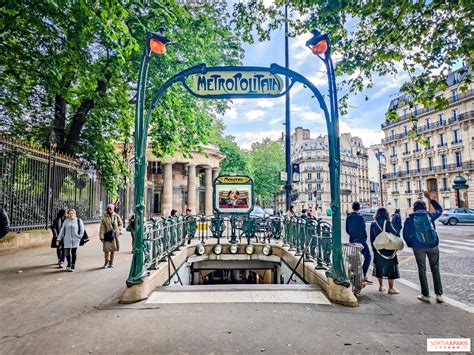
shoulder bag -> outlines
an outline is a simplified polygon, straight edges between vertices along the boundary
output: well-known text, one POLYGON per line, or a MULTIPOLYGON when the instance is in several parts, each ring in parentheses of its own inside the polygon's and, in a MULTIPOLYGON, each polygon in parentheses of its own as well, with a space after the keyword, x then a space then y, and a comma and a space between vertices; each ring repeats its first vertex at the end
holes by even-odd
POLYGON ((104 241, 106 241, 110 242, 114 241, 115 237, 115 233, 116 233, 115 229, 114 220, 113 216, 111 216, 112 228, 111 230, 105 232, 104 235, 104 241))
POLYGON ((377 221, 375 221, 381 232, 375 239, 373 243, 374 248, 379 254, 379 255, 388 260, 393 259, 396 255, 396 251, 404 249, 404 244, 402 240, 396 236, 386 231, 386 221, 384 222, 383 229, 378 225, 377 221), (395 252, 390 256, 386 256, 379 252, 380 249, 391 250, 395 252))

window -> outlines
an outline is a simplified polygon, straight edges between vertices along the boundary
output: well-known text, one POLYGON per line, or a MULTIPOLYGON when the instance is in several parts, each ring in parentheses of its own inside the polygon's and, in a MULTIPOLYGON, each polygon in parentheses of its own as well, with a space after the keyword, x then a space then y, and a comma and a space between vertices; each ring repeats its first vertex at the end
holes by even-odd
POLYGON ((308 196, 308 199, 306 200, 311 201, 313 200, 313 195, 311 194, 306 195, 308 196))
POLYGON ((307 180, 311 180, 312 178, 312 173, 307 173, 307 180))
POLYGON ((398 192, 398 183, 394 182, 393 185, 393 192, 398 192))
POLYGON ((312 184, 308 184, 307 187, 308 191, 312 191, 312 184))
POLYGON ((415 142, 415 152, 419 152, 420 150, 419 143, 417 142, 415 142))
POLYGON ((453 143, 460 143, 461 141, 460 131, 461 130, 457 129, 453 131, 454 136, 454 140, 453 143))
POLYGON ((415 105, 414 110, 414 115, 417 116, 418 114, 418 109, 417 105, 415 105))
POLYGON ((418 180, 417 183, 417 192, 421 192, 422 190, 422 185, 421 180, 418 180))
POLYGON ((398 199, 394 199, 394 202, 395 208, 399 208, 399 203, 398 199))
POLYGON ((456 167, 462 167, 462 165, 461 152, 455 152, 456 167))
POLYGON ((391 148, 391 157, 397 156, 396 155, 396 148, 397 147, 393 146, 391 148))
POLYGON ((322 200, 322 198, 321 194, 318 194, 317 196, 317 200, 320 201, 322 200))
POLYGON ((430 120, 431 119, 427 118, 425 120, 425 126, 426 128, 430 128, 430 120))
POLYGON ((443 125, 444 121, 444 114, 442 113, 440 114, 438 114, 438 123, 441 125, 443 125))
POLYGON ((433 169, 433 159, 434 158, 430 157, 428 159, 428 167, 430 171, 433 169))
POLYGON ((319 150, 316 154, 317 158, 318 159, 322 158, 321 157, 319 150))
POLYGON ((404 143, 404 153, 407 154, 409 153, 409 147, 408 143, 404 143))
POLYGON ((417 172, 420 172, 421 168, 421 166, 420 159, 416 159, 416 168, 417 172))
POLYGON ((433 148, 432 146, 431 137, 427 137, 426 139, 428 143, 427 148, 425 149, 429 149, 433 148))
POLYGON ((396 164, 395 163, 393 164, 392 165, 393 174, 396 174, 396 164))
POLYGON ((395 135, 395 131, 393 128, 390 132, 390 135, 393 139, 395 135))
POLYGON ((452 89, 452 101, 454 102, 459 100, 459 93, 458 89, 454 89, 453 91, 452 89))
POLYGON ((443 191, 447 191, 448 189, 448 183, 447 178, 443 178, 442 181, 442 189, 443 191))
POLYGON ((403 115, 404 119, 407 119, 408 117, 408 110, 406 109, 403 110, 403 115))
POLYGON ((442 154, 440 158, 441 158, 441 163, 442 169, 446 169, 447 167, 447 159, 446 155, 442 154))
POLYGON ((407 135, 408 133, 408 127, 406 126, 404 126, 404 135, 407 135))
POLYGON ((311 163, 307 163, 307 169, 311 169, 312 168, 312 164, 311 163))
POLYGON ((411 198, 407 198, 407 207, 410 208, 411 208, 412 205, 411 198))
POLYGON ((410 169, 410 165, 409 161, 406 161, 405 164, 405 169, 406 167, 405 171, 406 169, 406 174, 409 174, 410 169))
POLYGON ((316 178, 317 180, 321 180, 321 173, 319 172, 316 173, 316 178))
POLYGON ((452 115, 452 119, 453 121, 457 120, 459 115, 458 113, 458 109, 454 109, 451 111, 452 115))
POLYGON ((408 181, 406 183, 406 193, 411 193, 411 183, 412 182, 408 181))
POLYGON ((441 133, 439 137, 439 142, 440 142, 439 146, 441 147, 446 145, 445 142, 445 133, 441 133))
POLYGON ((317 191, 321 191, 321 183, 317 183, 316 185, 316 189, 317 191))

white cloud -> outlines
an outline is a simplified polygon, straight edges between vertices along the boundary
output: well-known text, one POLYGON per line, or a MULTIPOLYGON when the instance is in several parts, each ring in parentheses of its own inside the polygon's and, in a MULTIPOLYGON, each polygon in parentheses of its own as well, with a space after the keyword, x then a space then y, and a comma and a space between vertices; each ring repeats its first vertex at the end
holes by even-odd
POLYGON ((224 115, 224 119, 226 119, 233 120, 237 118, 237 110, 235 108, 231 107, 230 109, 226 111, 224 115))
POLYGON ((275 99, 262 99, 257 102, 257 106, 260 107, 265 108, 269 108, 275 106, 275 99))
POLYGON ((340 133, 349 133, 353 136, 356 136, 362 138, 364 146, 368 147, 369 146, 375 144, 380 144, 381 140, 384 136, 383 132, 379 129, 366 128, 356 127, 351 127, 347 121, 342 121, 342 119, 339 123, 340 129, 340 133))
POLYGON ((251 110, 246 113, 245 116, 248 121, 257 121, 262 119, 265 114, 265 111, 261 110, 251 110))
POLYGON ((303 118, 308 121, 318 123, 325 124, 326 121, 325 120, 322 113, 318 113, 311 111, 307 111, 302 113, 303 118))
POLYGON ((266 138, 269 138, 273 140, 279 139, 283 131, 284 130, 265 130, 267 131, 251 132, 245 132, 239 133, 236 137, 237 142, 241 148, 246 149, 250 149, 252 144, 252 143, 260 141, 266 138))

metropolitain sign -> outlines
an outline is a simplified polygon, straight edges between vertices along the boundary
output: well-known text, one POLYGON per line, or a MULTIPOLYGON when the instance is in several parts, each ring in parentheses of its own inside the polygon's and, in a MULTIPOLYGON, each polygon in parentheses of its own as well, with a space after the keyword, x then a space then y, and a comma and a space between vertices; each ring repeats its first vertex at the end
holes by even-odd
POLYGON ((200 96, 225 96, 230 95, 249 96, 280 95, 284 88, 283 80, 278 76, 267 71, 246 71, 234 70, 232 71, 210 71, 204 74, 199 74, 194 76, 193 87, 193 91, 200 96))

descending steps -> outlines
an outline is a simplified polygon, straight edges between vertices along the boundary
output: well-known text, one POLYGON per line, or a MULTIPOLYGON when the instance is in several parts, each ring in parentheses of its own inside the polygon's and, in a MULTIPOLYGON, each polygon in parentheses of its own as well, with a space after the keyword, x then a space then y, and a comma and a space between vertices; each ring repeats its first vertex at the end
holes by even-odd
POLYGON ((158 287, 150 296, 146 302, 148 304, 184 304, 207 303, 289 303, 330 305, 331 304, 319 286, 315 285, 278 285, 274 284, 264 285, 263 284, 257 285, 234 284, 230 285, 207 285, 185 286, 166 286, 158 287))

